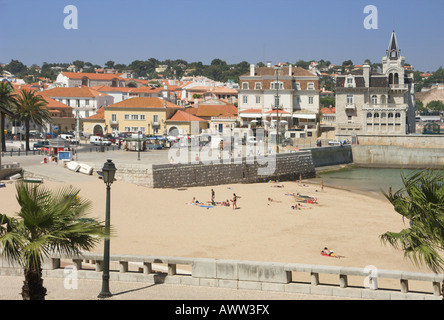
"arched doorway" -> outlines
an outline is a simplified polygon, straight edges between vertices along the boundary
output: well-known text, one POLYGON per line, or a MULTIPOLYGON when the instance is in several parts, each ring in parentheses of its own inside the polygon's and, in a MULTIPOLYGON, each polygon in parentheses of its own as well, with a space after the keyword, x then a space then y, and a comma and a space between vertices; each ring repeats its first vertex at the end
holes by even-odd
POLYGON ((93 131, 93 135, 98 136, 96 135, 102 136, 103 134, 103 130, 102 126, 97 124, 97 125, 94 126, 93 131))
POLYGON ((170 128, 168 132, 168 135, 171 136, 178 136, 179 134, 179 129, 176 127, 174 126, 170 128))

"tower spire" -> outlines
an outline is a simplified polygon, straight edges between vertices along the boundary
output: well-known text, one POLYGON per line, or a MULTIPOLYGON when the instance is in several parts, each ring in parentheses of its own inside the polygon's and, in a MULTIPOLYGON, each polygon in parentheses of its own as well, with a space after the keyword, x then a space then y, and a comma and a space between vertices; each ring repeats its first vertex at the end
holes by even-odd
POLYGON ((394 60, 398 59, 400 56, 400 49, 399 49, 395 31, 393 30, 390 41, 388 49, 386 52, 389 59, 394 60))

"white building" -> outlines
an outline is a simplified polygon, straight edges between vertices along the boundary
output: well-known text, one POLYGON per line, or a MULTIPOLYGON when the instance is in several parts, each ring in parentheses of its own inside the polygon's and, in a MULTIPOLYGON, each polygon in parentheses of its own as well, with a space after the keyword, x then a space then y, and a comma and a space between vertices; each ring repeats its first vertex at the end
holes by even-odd
POLYGON ((369 65, 364 65, 362 69, 353 71, 336 77, 336 136, 348 136, 360 134, 406 134, 415 132, 415 92, 413 78, 405 74, 404 64, 405 58, 401 56, 395 32, 393 31, 386 54, 382 59, 383 68, 381 73, 374 72, 369 65))
POLYGON ((114 98, 107 94, 88 87, 60 87, 41 91, 39 94, 48 97, 72 107, 74 117, 85 118, 94 115, 99 108, 103 106, 107 106, 114 103, 114 98))
POLYGON ((317 117, 319 113, 319 78, 310 72, 300 67, 286 66, 276 68, 269 64, 265 67, 256 68, 254 64, 250 66, 250 73, 240 76, 240 85, 238 97, 239 117, 242 126, 248 125, 255 122, 255 127, 261 126, 266 129, 276 129, 276 121, 279 116, 279 124, 286 130, 295 131, 290 137, 300 137, 305 136, 309 131, 312 135, 317 129, 317 117))

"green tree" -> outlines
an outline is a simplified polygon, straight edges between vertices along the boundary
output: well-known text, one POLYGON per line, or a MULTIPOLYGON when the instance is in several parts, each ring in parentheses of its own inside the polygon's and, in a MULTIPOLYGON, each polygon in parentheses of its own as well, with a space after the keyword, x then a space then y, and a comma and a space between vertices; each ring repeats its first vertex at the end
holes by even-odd
POLYGON ((444 111, 444 103, 438 100, 434 100, 427 103, 426 108, 427 109, 431 111, 444 111))
POLYGON ((329 106, 335 107, 335 97, 322 97, 321 96, 320 101, 321 108, 326 108, 331 107, 329 106))
POLYGON ((72 64, 78 68, 84 68, 85 64, 84 61, 78 60, 74 60, 72 64))
POLYGON ((396 212, 409 222, 409 226, 399 232, 387 232, 379 236, 382 243, 404 251, 404 256, 412 261, 416 265, 424 264, 435 273, 444 271, 444 261, 440 255, 444 247, 444 195, 443 172, 434 170, 417 170, 407 175, 401 174, 404 187, 394 193, 383 193, 393 206, 396 212))
POLYGON ((10 63, 5 66, 4 69, 15 75, 21 74, 27 70, 27 66, 25 65, 21 62, 17 60, 13 60, 13 58, 10 63))
POLYGON ((114 68, 115 62, 110 60, 111 61, 107 61, 105 64, 106 67, 110 69, 113 69, 114 68))
POLYGON ((44 186, 22 182, 18 182, 16 186, 17 194, 16 198, 20 207, 17 217, 10 217, 0 213, 0 252, 5 258, 22 266, 25 279, 21 294, 24 300, 45 300, 46 290, 43 286, 42 271, 42 261, 52 253, 68 254, 77 255, 83 250, 90 250, 97 244, 101 237, 107 237, 105 225, 92 219, 85 218, 91 206, 91 202, 79 197, 79 190, 69 187, 63 187, 55 191, 51 191, 44 186))
MULTIPOLYGON (((0 82, 0 107, 7 110, 12 110, 17 102, 13 87, 9 82, 0 82)), ((5 129, 5 121, 6 117, 5 113, 1 113, 0 127, 1 133, 1 151, 6 152, 5 129)))
POLYGON ((425 112, 428 111, 427 108, 425 108, 422 101, 418 100, 415 101, 415 102, 417 110, 417 111, 421 112, 425 112))
POLYGON ((39 126, 43 126, 47 122, 51 121, 50 113, 45 107, 47 104, 46 100, 40 95, 37 95, 34 90, 20 90, 20 94, 16 98, 17 102, 13 111, 13 116, 14 120, 23 121, 25 125, 25 134, 26 150, 29 151, 29 130, 31 122, 39 126))

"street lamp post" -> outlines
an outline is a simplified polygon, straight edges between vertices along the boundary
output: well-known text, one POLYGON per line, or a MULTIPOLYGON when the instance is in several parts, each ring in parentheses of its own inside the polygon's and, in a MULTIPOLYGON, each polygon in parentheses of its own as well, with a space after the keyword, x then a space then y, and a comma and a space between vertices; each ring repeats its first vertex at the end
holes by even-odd
POLYGON ((279 151, 279 86, 278 79, 281 68, 280 66, 275 66, 276 74, 276 96, 275 100, 276 114, 277 117, 276 122, 276 152, 278 155, 279 151))
POLYGON ((140 131, 138 131, 138 160, 140 160, 140 147, 141 149, 140 140, 140 131))
POLYGON ((107 237, 104 242, 104 253, 102 283, 102 289, 97 298, 107 298, 112 296, 109 289, 109 274, 110 252, 110 197, 110 193, 111 185, 114 181, 115 171, 116 173, 116 168, 112 160, 108 159, 104 165, 102 169, 104 183, 106 184, 106 211, 105 226, 107 237))

